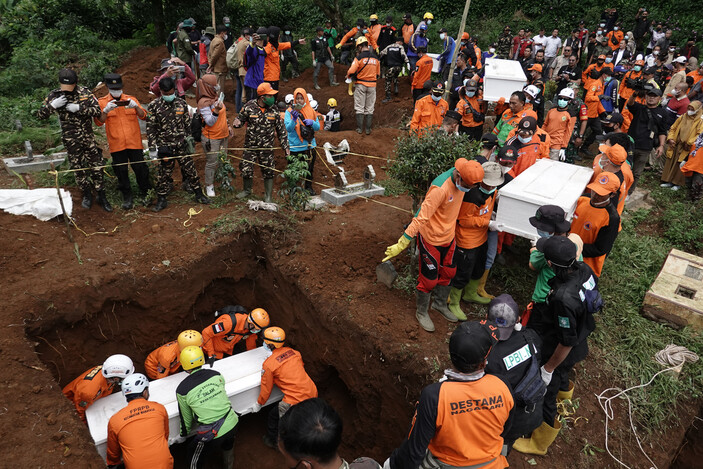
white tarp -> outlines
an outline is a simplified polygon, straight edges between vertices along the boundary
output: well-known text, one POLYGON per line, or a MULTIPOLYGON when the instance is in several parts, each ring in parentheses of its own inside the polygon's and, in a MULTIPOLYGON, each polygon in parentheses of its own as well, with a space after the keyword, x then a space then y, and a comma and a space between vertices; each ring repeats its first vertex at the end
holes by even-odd
MULTIPOLYGON (((61 207, 56 189, 53 188, 29 189, 0 189, 0 209, 5 211, 14 215, 32 215, 42 221, 47 221, 63 213, 61 207)), ((70 193, 64 189, 60 189, 66 213, 70 216, 72 212, 72 201, 70 193)))
MULTIPOLYGON (((222 374, 225 381, 225 389, 235 412, 240 415, 250 413, 254 404, 258 399, 260 388, 262 364, 271 353, 263 347, 259 347, 215 362, 213 368, 222 374)), ((126 400, 120 391, 97 400, 86 411, 86 418, 90 433, 94 440, 98 452, 105 460, 107 447, 107 425, 109 420, 114 414, 127 405, 126 400)), ((180 420, 175 391, 179 384, 188 376, 186 372, 181 372, 176 374, 150 382, 149 391, 150 395, 149 400, 160 403, 165 406, 169 419, 169 444, 173 443, 179 436, 180 430, 180 420)), ((273 403, 281 400, 283 395, 275 385, 267 404, 273 403)))

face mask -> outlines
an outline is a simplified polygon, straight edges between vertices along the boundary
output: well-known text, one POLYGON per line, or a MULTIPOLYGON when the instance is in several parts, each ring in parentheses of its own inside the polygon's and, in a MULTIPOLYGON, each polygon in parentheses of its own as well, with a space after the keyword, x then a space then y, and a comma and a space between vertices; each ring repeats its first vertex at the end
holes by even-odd
POLYGON ((639 66, 635 66, 634 69, 634 71, 638 72, 641 71, 642 67, 638 65, 639 66))
POLYGON ((465 192, 469 192, 470 189, 462 186, 457 182, 455 182, 455 186, 462 192, 467 193, 465 192))
POLYGON ((614 27, 614 29, 613 27, 614 31, 618 31, 619 29, 619 27, 614 27))
POLYGON ((599 23, 600 28, 604 28, 605 27, 605 23, 601 23, 600 25, 599 23))
POLYGON ((564 99, 559 99, 558 102, 558 107, 563 108, 567 106, 568 105, 568 101, 564 99))
POLYGON ((367 34, 368 33, 368 29, 363 29, 362 32, 363 34, 367 34))
POLYGON ((166 102, 168 103, 173 102, 176 97, 175 92, 174 94, 168 95, 162 95, 162 99, 166 102))
POLYGON ((613 59, 611 58, 606 58, 605 61, 605 63, 611 63, 613 59))
POLYGON ((275 103, 275 97, 273 96, 266 96, 263 100, 263 102, 266 107, 270 107, 274 105, 275 103))
POLYGON ((657 27, 656 29, 657 31, 661 31, 663 29, 661 27, 657 27))
POLYGON ((427 25, 430 25, 432 22, 433 21, 428 19, 427 21, 427 25))
POLYGON ((391 26, 392 23, 388 22, 386 24, 387 27, 391 26))
POLYGON ((468 91, 467 94, 468 97, 474 97, 476 93, 475 91, 468 91))
POLYGON ((298 111, 303 110, 301 109, 305 106, 304 105, 296 103, 293 106, 294 109, 298 111))
POLYGON ((549 238, 553 235, 550 232, 544 231, 538 229, 537 232, 541 239, 542 238, 549 238))
POLYGON ((492 194, 496 191, 496 187, 492 187, 494 188, 490 190, 488 190, 481 186, 479 186, 479 190, 483 193, 487 195, 491 195, 492 194))
POLYGON ((122 90, 109 90, 109 93, 113 98, 118 99, 122 94, 122 90))
POLYGON ((652 55, 656 56, 657 55, 660 53, 657 51, 652 51, 652 55))
POLYGON ((290 35, 292 33, 289 31, 285 31, 286 36, 287 35, 290 35))
POLYGON ((532 136, 526 137, 518 136, 518 140, 522 143, 525 144, 529 143, 532 139, 532 136))
POLYGON ((605 170, 606 159, 608 159, 604 156, 603 156, 599 159, 598 164, 601 170, 605 170))
POLYGON ((607 83, 610 81, 611 81, 612 77, 610 76, 605 76, 604 78, 604 82, 607 83))
POLYGON ((696 111, 694 110, 688 110, 687 113, 689 116, 694 116, 696 115, 696 111))
POLYGON ((220 92, 221 87, 218 85, 217 84, 214 88, 215 92, 218 93, 220 92))
POLYGON ((678 90, 675 89, 671 91, 672 95, 675 97, 679 95, 679 90, 678 90))
POLYGON ((489 48, 489 52, 491 53, 495 53, 496 49, 494 48, 489 48))
POLYGON ((434 102, 438 102, 442 99, 441 96, 432 95, 432 99, 434 102))
POLYGON ((441 40, 444 40, 446 38, 446 34, 445 33, 441 33, 439 36, 441 40))
POLYGON ((614 131, 614 127, 612 126, 608 126, 602 125, 602 130, 604 135, 606 134, 614 131))
POLYGON ((624 40, 626 41, 629 40, 629 36, 624 36, 624 40))

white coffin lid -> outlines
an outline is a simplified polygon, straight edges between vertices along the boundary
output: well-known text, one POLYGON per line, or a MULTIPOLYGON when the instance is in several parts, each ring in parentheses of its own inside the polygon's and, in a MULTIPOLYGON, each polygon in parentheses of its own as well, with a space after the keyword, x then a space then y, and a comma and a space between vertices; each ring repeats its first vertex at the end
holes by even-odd
POLYGON ((511 94, 515 91, 522 90, 527 81, 525 74, 519 62, 512 60, 508 60, 493 58, 486 60, 484 68, 485 72, 484 81, 484 92, 483 99, 487 101, 497 101, 501 98, 505 98, 506 101, 509 100, 511 94))
POLYGON ((530 167, 500 189, 499 194, 500 200, 496 219, 505 226, 504 231, 530 238, 536 236, 536 230, 529 223, 529 218, 535 215, 536 209, 543 205, 556 205, 564 209, 569 220, 572 216, 578 200, 592 176, 593 170, 589 168, 547 159, 539 159, 530 167), (514 209, 518 202, 520 206, 519 210, 514 209))
MULTIPOLYGON (((262 346, 253 350, 240 353, 214 362, 213 368, 222 374, 225 381, 225 389, 234 409, 239 415, 248 414, 259 395, 262 365, 264 361, 270 354, 262 346)), ((95 401, 86 411, 86 419, 92 437, 101 456, 106 458, 107 425, 110 418, 118 411, 127 405, 126 400, 120 391, 95 401)), ((176 388, 188 375, 185 371, 150 382, 149 391, 150 395, 149 400, 157 402, 165 406, 169 417, 169 425, 170 429, 169 444, 179 437, 180 425, 178 406, 176 398, 176 388)), ((267 404, 279 401, 284 397, 278 388, 274 387, 267 404)), ((208 364, 203 367, 208 369, 208 364)))

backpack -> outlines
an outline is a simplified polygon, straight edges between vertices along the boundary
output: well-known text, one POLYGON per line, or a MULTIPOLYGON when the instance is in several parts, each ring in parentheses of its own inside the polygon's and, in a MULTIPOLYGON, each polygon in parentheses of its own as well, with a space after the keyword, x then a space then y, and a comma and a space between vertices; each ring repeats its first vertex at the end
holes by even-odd
POLYGON ((191 127, 190 131, 193 138, 196 142, 201 142, 202 138, 202 129, 204 124, 201 113, 198 109, 194 114, 191 123, 191 127))
POLYGON ((236 54, 236 49, 237 43, 233 43, 228 49, 226 53, 226 61, 227 65, 230 70, 238 70, 242 65, 239 59, 236 54))
POLYGON ((315 133, 312 127, 301 123, 300 128, 300 135, 302 139, 308 142, 311 142, 315 137, 315 133))

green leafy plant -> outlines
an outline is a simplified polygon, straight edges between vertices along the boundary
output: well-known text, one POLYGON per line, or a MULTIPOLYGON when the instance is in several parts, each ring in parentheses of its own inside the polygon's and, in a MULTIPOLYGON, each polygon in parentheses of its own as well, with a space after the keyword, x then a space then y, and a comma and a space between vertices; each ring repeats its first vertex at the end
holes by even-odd
POLYGON ((221 190, 228 192, 233 192, 235 189, 236 172, 231 163, 231 160, 224 151, 219 153, 219 159, 220 161, 215 176, 215 180, 219 183, 221 190))
POLYGON ((288 164, 281 176, 285 179, 278 194, 283 198, 286 204, 295 210, 302 210, 305 208, 310 196, 306 190, 301 185, 305 179, 311 177, 307 162, 302 158, 295 155, 291 155, 287 157, 288 164))

